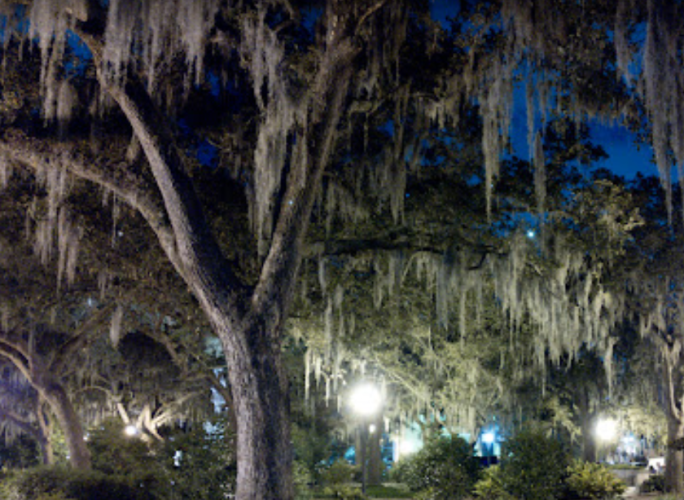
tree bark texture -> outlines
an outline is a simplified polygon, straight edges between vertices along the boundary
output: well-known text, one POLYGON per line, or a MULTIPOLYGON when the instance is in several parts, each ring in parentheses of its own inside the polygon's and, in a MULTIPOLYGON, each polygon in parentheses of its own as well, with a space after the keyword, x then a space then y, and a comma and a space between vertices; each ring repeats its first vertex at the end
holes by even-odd
POLYGON ((60 385, 56 383, 49 383, 42 391, 52 410, 63 432, 69 453, 69 459, 72 467, 79 469, 86 470, 91 469, 91 456, 86 444, 83 431, 79 417, 64 388, 60 385))
POLYGON ((244 345, 236 346, 235 333, 221 323, 223 318, 216 318, 216 329, 222 341, 227 358, 228 370, 237 422, 237 459, 238 465, 236 498, 291 499, 294 495, 291 478, 292 450, 290 435, 288 383, 287 376, 280 361, 280 344, 267 341, 271 332, 263 332, 258 324, 245 325, 242 337, 252 340, 244 345))
POLYGON ((590 410, 590 406, 589 395, 586 387, 581 387, 579 393, 577 400, 577 406, 581 424, 582 440, 582 456, 584 461, 593 463, 597 461, 597 451, 594 425, 595 421, 595 413, 590 410))
POLYGON ((684 451, 680 448, 684 439, 684 423, 678 419, 672 418, 668 414, 668 444, 666 454, 665 483, 667 491, 680 494, 684 491, 684 478, 683 474, 684 468, 684 451))
POLYGON ((382 483, 382 473, 384 469, 381 455, 383 424, 382 415, 378 413, 373 421, 374 431, 369 433, 368 454, 368 485, 377 485, 382 483))
POLYGON ((668 428, 668 435, 666 457, 665 484, 667 491, 680 495, 684 492, 684 453, 682 449, 684 445, 684 417, 682 405, 682 383, 681 379, 682 355, 674 355, 679 349, 663 342, 663 372, 666 397, 666 412, 668 428))

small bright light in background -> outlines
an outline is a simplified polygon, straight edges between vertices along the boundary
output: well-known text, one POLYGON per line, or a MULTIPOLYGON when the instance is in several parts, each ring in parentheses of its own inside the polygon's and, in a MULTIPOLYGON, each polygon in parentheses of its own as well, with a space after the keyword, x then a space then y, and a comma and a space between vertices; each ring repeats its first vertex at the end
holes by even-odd
POLYGON ((482 434, 482 435, 481 439, 484 444, 490 445, 494 443, 496 439, 496 435, 493 431, 489 431, 482 434))
POLYGON ((398 450, 398 456, 404 456, 412 454, 418 451, 420 447, 420 443, 415 439, 407 438, 403 438, 405 439, 398 440, 397 444, 398 450))
POLYGON ((350 403, 353 410, 358 414, 362 416, 371 416, 377 413, 381 406, 382 402, 382 397, 379 390, 373 385, 369 383, 365 383, 356 387, 352 392, 350 396, 350 403))
POLYGON ((617 422, 612 419, 602 419, 597 422, 595 430, 597 437, 605 441, 609 441, 615 438, 617 431, 617 422))
POLYGON ((369 427, 369 433, 373 434, 376 430, 376 426, 375 424, 371 424, 369 427))
POLYGON ((130 437, 136 436, 139 432, 138 428, 136 426, 132 425, 127 425, 124 430, 125 434, 130 437))
POLYGON ((535 231, 530 229, 530 230, 527 231, 527 237, 531 239, 535 237, 535 231))
POLYGON ((633 434, 629 433, 621 438, 621 444, 625 451, 629 454, 633 455, 637 453, 637 441, 633 434))

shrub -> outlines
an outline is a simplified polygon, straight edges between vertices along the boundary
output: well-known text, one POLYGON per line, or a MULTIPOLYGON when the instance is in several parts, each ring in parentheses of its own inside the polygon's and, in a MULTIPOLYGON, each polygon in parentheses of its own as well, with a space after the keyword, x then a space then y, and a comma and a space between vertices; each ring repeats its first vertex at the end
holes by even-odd
POLYGON ((352 465, 345 460, 339 459, 330 466, 321 472, 321 480, 324 486, 321 492, 322 496, 329 498, 333 498, 345 500, 354 500, 367 498, 362 493, 360 489, 349 485, 357 471, 358 467, 352 465))
POLYGON ((396 480, 406 483, 412 491, 430 490, 429 497, 438 500, 457 500, 467 496, 471 493, 479 474, 479 465, 473 454, 472 447, 463 439, 459 437, 450 438, 440 437, 428 442, 424 448, 414 455, 405 459, 398 464, 393 474, 396 480))
POLYGON ((561 443, 545 434, 541 428, 529 427, 524 429, 505 443, 502 450, 501 471, 501 481, 505 491, 511 495, 521 500, 548 500, 557 498, 562 494, 564 487, 564 481, 570 461, 569 457, 561 443))
POLYGON ((149 482, 139 482, 128 477, 108 475, 98 471, 80 471, 62 467, 39 467, 19 471, 15 471, 7 476, 0 487, 0 492, 5 500, 45 500, 49 498, 54 500, 62 498, 77 500, 155 500, 155 496, 151 492, 149 488, 149 482))
POLYGON ((158 497, 170 500, 191 498, 193 500, 212 500, 218 498, 226 498, 234 489, 236 466, 230 432, 223 416, 218 416, 203 422, 190 424, 184 429, 176 429, 170 434, 157 454, 157 460, 162 462, 163 469, 159 477, 164 479, 165 483, 174 486, 167 488, 167 492, 159 491, 158 497))
POLYGON ((351 482, 353 477, 357 471, 357 467, 342 459, 336 461, 329 467, 321 472, 321 480, 323 484, 327 486, 344 484, 351 482))
POLYGON ((596 500, 609 499, 616 497, 622 494, 626 489, 625 483, 613 475, 608 468, 600 464, 579 461, 575 461, 572 465, 568 467, 568 476, 566 480, 568 498, 596 500))
POLYGON ((405 498, 414 498, 414 496, 405 485, 393 484, 392 485, 386 484, 384 485, 371 485, 367 486, 367 496, 373 498, 379 498, 383 499, 388 498, 394 499, 405 498))
POLYGON ((336 484, 336 485, 324 487, 321 492, 322 496, 326 498, 332 498, 342 500, 365 500, 368 498, 362 493, 360 488, 341 484, 336 484))
POLYGON ((53 492, 55 493, 49 493, 41 494, 35 498, 37 499, 35 500, 73 500, 73 499, 66 497, 63 493, 59 492, 53 492))
POLYGON ((99 426, 89 432, 88 447, 92 454, 92 468, 109 475, 127 475, 134 474, 142 469, 149 470, 153 464, 148 445, 137 437, 126 437, 124 431, 124 425, 120 420, 112 419, 107 419, 99 426))
POLYGON ((500 466, 495 465, 487 468, 484 472, 481 479, 475 484, 474 489, 475 495, 483 500, 513 500, 513 497, 506 491, 500 466))
POLYGON ((640 491, 643 493, 661 492, 665 492, 665 476, 662 474, 653 474, 641 484, 640 491))
POLYGON ((295 489, 295 496, 296 500, 306 500, 314 497, 310 487, 313 482, 313 474, 306 465, 299 460, 295 459, 293 463, 293 481, 295 489))

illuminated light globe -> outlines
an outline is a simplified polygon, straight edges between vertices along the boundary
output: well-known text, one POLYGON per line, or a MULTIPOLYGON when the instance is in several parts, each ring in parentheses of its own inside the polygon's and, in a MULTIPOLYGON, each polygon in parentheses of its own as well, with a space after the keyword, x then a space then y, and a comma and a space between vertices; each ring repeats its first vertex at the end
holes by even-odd
POLYGON ((415 438, 404 438, 398 441, 398 456, 404 456, 412 454, 418 451, 420 447, 420 445, 415 438))
POLYGON ((136 436, 139 432, 138 428, 136 426, 132 425, 127 425, 124 430, 124 432, 127 436, 131 437, 136 436))
POLYGON ((595 430, 597 437, 605 441, 609 441, 613 439, 616 435, 617 431, 617 421, 610 419, 602 419, 597 422, 595 430))
POLYGON ((490 445, 494 443, 496 439, 495 433, 491 431, 488 431, 482 435, 481 439, 484 444, 490 445))
POLYGON ((527 237, 531 239, 535 237, 535 231, 533 230, 528 230, 527 233, 527 237))
POLYGON ((382 397, 380 392, 373 384, 363 384, 356 387, 352 392, 350 398, 350 404, 354 412, 362 416, 371 416, 377 413, 381 406, 382 402, 382 397))

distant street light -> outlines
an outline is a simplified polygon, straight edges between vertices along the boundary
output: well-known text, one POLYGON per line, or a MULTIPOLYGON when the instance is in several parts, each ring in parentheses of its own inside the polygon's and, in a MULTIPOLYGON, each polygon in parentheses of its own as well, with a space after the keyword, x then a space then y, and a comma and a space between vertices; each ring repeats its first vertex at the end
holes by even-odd
POLYGON ((617 434, 618 426, 616 421, 612 419, 606 418, 602 418, 596 423, 595 432, 596 437, 602 442, 604 443, 604 447, 606 456, 605 458, 606 462, 608 458, 608 448, 606 445, 614 440, 617 434))
POLYGON ((130 424, 125 427, 124 432, 128 437, 132 437, 136 436, 139 432, 139 429, 134 425, 130 424))
POLYGON ((483 433, 481 437, 482 445, 482 453, 484 457, 486 453, 487 463, 491 464, 492 457, 494 454, 494 444, 496 441, 496 433, 492 430, 483 433))
POLYGON ((597 423, 595 428, 596 436, 600 439, 607 442, 612 441, 615 437, 617 433, 617 422, 612 419, 600 419, 597 423))
POLYGON ((372 416, 378 412, 382 403, 382 397, 380 392, 377 387, 369 383, 365 383, 358 386, 351 392, 350 403, 355 413, 361 416, 366 417, 372 416))
POLYGON ((382 404, 382 396, 380 391, 375 385, 368 383, 363 383, 355 388, 350 395, 350 405, 354 412, 361 417, 360 436, 360 443, 362 460, 362 492, 365 496, 368 477, 368 449, 369 433, 375 433, 375 426, 369 422, 380 411, 382 404))

